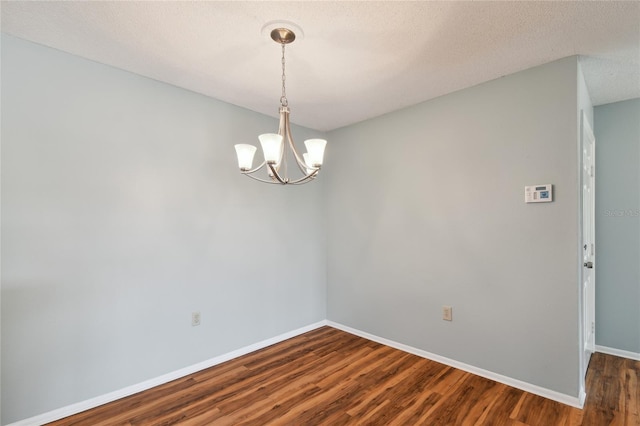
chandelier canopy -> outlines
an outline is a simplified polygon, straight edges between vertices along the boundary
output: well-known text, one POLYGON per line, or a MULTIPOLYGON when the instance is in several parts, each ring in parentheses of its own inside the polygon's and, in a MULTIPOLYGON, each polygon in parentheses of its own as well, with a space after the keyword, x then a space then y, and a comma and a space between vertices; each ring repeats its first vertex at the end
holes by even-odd
POLYGON ((273 40, 282 46, 282 94, 280 100, 278 133, 266 133, 258 136, 265 160, 257 167, 253 168, 253 158, 257 149, 255 145, 243 144, 235 144, 238 161, 238 165, 242 174, 264 183, 281 184, 303 184, 315 179, 322 165, 326 143, 325 139, 308 139, 304 143, 308 151, 301 156, 295 146, 291 133, 289 116, 290 112, 286 95, 285 83, 286 79, 285 70, 285 46, 295 40, 295 33, 287 28, 276 28, 271 31, 270 35, 273 40), (294 162, 302 175, 291 180, 288 175, 288 160, 294 162), (265 167, 268 175, 263 178, 253 175, 265 167))

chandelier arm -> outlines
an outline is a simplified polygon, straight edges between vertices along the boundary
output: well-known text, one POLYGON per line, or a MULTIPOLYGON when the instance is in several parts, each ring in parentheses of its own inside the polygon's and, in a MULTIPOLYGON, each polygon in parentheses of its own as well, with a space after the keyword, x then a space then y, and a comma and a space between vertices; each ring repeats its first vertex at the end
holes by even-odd
POLYGON ((266 161, 264 161, 258 166, 250 170, 241 170, 241 173, 246 174, 251 174, 261 169, 266 165, 266 161))
POLYGON ((273 174, 273 176, 272 177, 276 179, 279 183, 284 184, 288 184, 289 182, 287 178, 283 179, 279 174, 277 170, 274 166, 273 164, 267 163, 268 166, 271 170, 273 174))
POLYGON ((288 111, 287 111, 284 117, 284 121, 285 131, 287 141, 296 161, 298 167, 303 174, 307 176, 307 168, 305 163, 298 153, 291 135, 290 121, 288 111))
POLYGON ((289 111, 288 107, 283 107, 281 106, 279 110, 279 127, 278 134, 279 134, 284 137, 286 132, 286 127, 285 123, 286 123, 289 112, 289 111))
POLYGON ((285 124, 287 115, 289 111, 288 107, 284 106, 281 106, 279 112, 279 121, 278 134, 283 137, 283 142, 280 158, 280 160, 276 169, 278 172, 284 163, 285 175, 287 174, 286 159, 286 150, 287 150, 285 138, 286 138, 286 128, 285 124))
POLYGON ((267 180, 259 178, 250 174, 244 173, 242 174, 244 174, 248 177, 263 183, 274 184, 280 185, 281 183, 277 181, 271 180, 267 180))
POLYGON ((319 169, 315 169, 312 173, 306 174, 301 178, 293 181, 287 182, 290 184, 295 185, 307 183, 314 179, 316 179, 315 178, 319 171, 319 169))

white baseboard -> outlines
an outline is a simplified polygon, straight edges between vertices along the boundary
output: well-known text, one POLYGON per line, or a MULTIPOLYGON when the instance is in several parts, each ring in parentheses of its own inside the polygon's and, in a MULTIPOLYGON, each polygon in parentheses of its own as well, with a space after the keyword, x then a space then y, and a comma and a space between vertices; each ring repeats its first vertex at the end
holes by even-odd
POLYGON ((331 321, 327 321, 327 325, 361 337, 431 360, 486 378, 523 390, 527 392, 571 406, 579 408, 583 408, 585 396, 575 397, 548 389, 526 382, 515 379, 470 365, 432 353, 377 336, 331 321))
POLYGON ((640 353, 617 349, 599 345, 595 345, 596 352, 622 357, 634 360, 640 361, 640 353))
POLYGON ((579 403, 579 408, 583 408, 585 403, 587 394, 586 393, 585 389, 581 386, 580 392, 579 403))
POLYGON ((64 407, 7 425, 8 426, 38 426, 64 418, 134 394, 197 372, 280 342, 326 325, 326 319, 322 321, 288 332, 207 360, 122 389, 64 407))

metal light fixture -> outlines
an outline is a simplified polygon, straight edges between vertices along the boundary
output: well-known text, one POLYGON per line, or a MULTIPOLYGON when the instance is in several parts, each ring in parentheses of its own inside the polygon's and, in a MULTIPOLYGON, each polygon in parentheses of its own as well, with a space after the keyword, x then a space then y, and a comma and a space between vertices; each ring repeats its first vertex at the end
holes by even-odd
POLYGON ((291 135, 288 101, 286 97, 285 82, 285 46, 295 40, 295 35, 292 30, 285 28, 276 28, 271 31, 270 35, 273 40, 282 45, 282 94, 280 99, 279 118, 279 128, 277 134, 273 133, 262 134, 258 136, 264 155, 264 161, 257 168, 252 168, 253 158, 257 149, 254 145, 240 144, 235 145, 240 172, 245 175, 261 182, 277 184, 301 184, 309 182, 316 177, 322 165, 326 143, 325 139, 309 139, 304 142, 307 152, 300 156, 296 148, 291 135), (292 180, 288 177, 287 158, 293 159, 303 176, 292 180), (253 174, 266 167, 268 174, 268 179, 263 179, 253 174))

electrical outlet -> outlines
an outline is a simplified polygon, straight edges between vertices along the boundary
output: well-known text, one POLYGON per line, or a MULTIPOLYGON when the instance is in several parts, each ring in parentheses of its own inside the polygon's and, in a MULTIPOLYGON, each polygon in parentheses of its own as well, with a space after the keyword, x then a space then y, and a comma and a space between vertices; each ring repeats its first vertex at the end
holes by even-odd
POLYGON ((192 326, 199 326, 201 322, 201 316, 200 312, 192 312, 192 326))
POLYGON ((452 307, 450 306, 443 306, 442 311, 442 319, 448 321, 452 321, 452 307))

